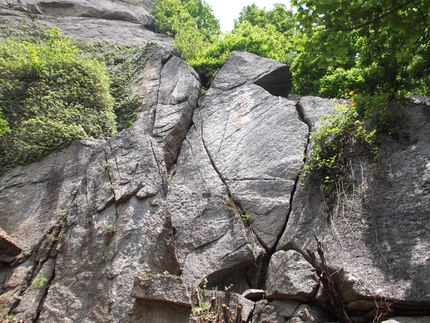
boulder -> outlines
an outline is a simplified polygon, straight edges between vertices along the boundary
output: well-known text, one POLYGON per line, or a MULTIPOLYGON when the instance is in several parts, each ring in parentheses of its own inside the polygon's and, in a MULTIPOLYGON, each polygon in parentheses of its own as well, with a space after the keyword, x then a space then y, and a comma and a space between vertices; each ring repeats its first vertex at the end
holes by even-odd
POLYGON ((312 270, 311 266, 301 254, 292 250, 286 251, 279 251, 272 255, 267 271, 267 275, 265 283, 266 296, 268 300, 279 299, 285 299, 296 300, 304 302, 310 302, 316 294, 318 286, 316 277, 312 270))
POLYGON ((169 59, 163 66, 159 80, 158 99, 155 110, 155 115, 152 134, 163 148, 165 153, 165 161, 167 169, 171 169, 178 157, 182 142, 191 126, 192 120, 193 112, 196 107, 198 98, 200 94, 201 85, 198 74, 188 65, 175 56, 169 59))
POLYGON ((185 286, 182 277, 163 274, 164 275, 148 275, 145 277, 136 276, 131 294, 132 297, 142 300, 156 301, 169 303, 177 305, 191 308, 191 300, 190 295, 191 291, 188 291, 185 286))
POLYGON ((201 99, 193 117, 194 128, 199 134, 212 163, 235 203, 249 216, 252 229, 260 243, 269 251, 273 248, 285 226, 289 211, 291 194, 295 189, 296 180, 302 164, 302 155, 306 145, 308 128, 305 123, 301 121, 294 102, 272 94, 256 84, 259 79, 283 69, 285 80, 289 77, 285 65, 269 59, 264 59, 252 54, 234 52, 214 79, 212 86, 201 99))
POLYGON ((14 243, 10 237, 0 228, 0 263, 10 265, 22 251, 22 249, 14 243))
POLYGON ((287 323, 303 323, 307 322, 322 323, 336 322, 333 317, 329 315, 319 307, 307 305, 308 304, 302 304, 297 308, 295 312, 292 316, 290 320, 287 321, 287 323))
POLYGON ((243 52, 233 51, 225 64, 220 70, 211 85, 211 89, 227 90, 235 88, 246 83, 253 83, 263 88, 271 94, 277 96, 287 97, 292 86, 291 79, 291 73, 288 66, 273 59, 262 58, 254 54, 243 52))
POLYGON ((275 300, 270 302, 267 300, 263 300, 258 302, 257 301, 255 308, 252 319, 252 323, 285 323, 296 311, 300 304, 298 301, 286 300, 275 300))

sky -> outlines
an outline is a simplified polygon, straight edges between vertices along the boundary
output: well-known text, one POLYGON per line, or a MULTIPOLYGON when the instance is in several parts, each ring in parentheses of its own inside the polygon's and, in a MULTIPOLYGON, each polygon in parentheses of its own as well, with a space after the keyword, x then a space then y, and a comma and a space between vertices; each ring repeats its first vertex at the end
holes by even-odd
POLYGON ((267 11, 272 9, 275 3, 281 3, 286 5, 287 9, 291 8, 290 7, 290 0, 225 0, 203 0, 212 7, 215 16, 220 22, 222 32, 232 31, 234 24, 234 19, 238 18, 240 13, 245 6, 250 5, 254 3, 260 8, 265 7, 267 11))

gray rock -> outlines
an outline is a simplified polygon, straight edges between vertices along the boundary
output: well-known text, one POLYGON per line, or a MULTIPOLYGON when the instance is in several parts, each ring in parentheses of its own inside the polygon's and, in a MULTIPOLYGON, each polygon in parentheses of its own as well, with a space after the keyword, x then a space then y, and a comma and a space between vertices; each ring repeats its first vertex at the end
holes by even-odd
POLYGON ((158 93, 158 97, 153 128, 153 137, 156 138, 165 151, 165 161, 167 169, 170 169, 177 159, 183 141, 191 125, 193 112, 196 107, 201 85, 198 74, 192 68, 176 57, 172 57, 165 63, 161 72, 160 83, 158 93))
POLYGON ((286 322, 289 323, 303 323, 308 322, 323 323, 334 322, 332 317, 325 312, 319 308, 315 306, 311 306, 306 304, 301 304, 296 310, 291 319, 286 322))
MULTIPOLYGON (((193 119, 196 129, 200 134, 213 164, 235 201, 250 218, 251 225, 261 244, 266 248, 271 249, 281 234, 285 225, 290 206, 290 195, 294 188, 297 177, 302 164, 302 156, 307 140, 307 126, 301 122, 293 101, 280 97, 276 97, 254 84, 247 83, 229 90, 223 88, 210 88, 201 99, 193 119)), ((216 85, 218 77, 224 78, 222 69, 214 81, 216 85)), ((227 72, 228 63, 223 67, 227 72)), ((264 65, 264 59, 258 66, 264 65)))
POLYGON ((387 320, 382 321, 382 323, 425 323, 430 322, 430 316, 425 316, 421 317, 394 317, 387 320))
POLYGON ((191 291, 187 290, 182 278, 177 276, 168 276, 164 275, 158 275, 142 277, 136 276, 131 294, 132 297, 144 300, 164 302, 191 308, 191 300, 190 295, 191 291))
POLYGON ((16 281, 8 287, 20 294, 19 303, 14 312, 20 317, 30 321, 36 317, 39 303, 44 299, 43 309, 39 318, 39 322, 68 321, 78 322, 82 321, 93 322, 106 321, 109 316, 116 322, 122 322, 127 315, 124 309, 132 306, 133 301, 130 295, 135 275, 140 271, 156 273, 168 271, 174 274, 180 272, 174 251, 172 226, 164 205, 167 186, 167 176, 163 160, 163 153, 155 141, 136 129, 128 129, 112 139, 76 142, 66 149, 53 153, 37 163, 16 169, 1 178, 0 187, 0 220, 2 228, 23 248, 25 256, 33 260, 24 272, 10 277, 16 281), (44 286, 27 286, 26 282, 44 277, 44 286), (21 196, 23 185, 28 193, 21 196), (15 217, 9 217, 9 210, 13 210, 15 217))
POLYGON ((254 54, 236 51, 233 51, 224 66, 222 67, 211 85, 211 88, 222 90, 227 90, 235 88, 246 83, 253 83, 263 88, 273 95, 287 97, 291 87, 291 73, 288 66, 273 59, 262 58, 254 54))
POLYGON ((267 275, 265 284, 266 296, 269 299, 283 299, 298 300, 304 302, 308 302, 315 296, 318 286, 316 276, 313 274, 311 265, 304 259, 302 255, 292 250, 288 251, 279 251, 272 255, 267 271, 267 275))
POLYGON ((190 318, 191 310, 186 307, 163 302, 155 301, 136 300, 132 308, 128 310, 128 314, 126 322, 135 323, 141 322, 150 323, 188 323, 190 318))
POLYGON ((0 262, 2 263, 11 264, 22 251, 22 249, 14 243, 10 237, 0 228, 0 262))
MULTIPOLYGON (((304 253, 306 248, 316 250, 316 243, 313 237, 314 231, 323 242, 323 247, 328 265, 334 271, 343 270, 334 276, 342 296, 349 308, 355 311, 371 312, 370 303, 366 299, 388 299, 392 301, 390 308, 402 310, 407 307, 411 310, 422 311, 429 303, 430 282, 427 275, 429 263, 424 250, 428 250, 429 232, 428 206, 430 202, 428 191, 429 175, 428 157, 430 153, 428 138, 430 131, 428 108, 424 105, 408 105, 405 113, 411 117, 403 124, 404 140, 398 141, 381 137, 380 150, 387 159, 379 164, 379 170, 375 173, 375 164, 364 156, 354 156, 348 161, 352 170, 350 186, 341 187, 337 194, 339 201, 331 211, 325 204, 318 188, 311 188, 306 191, 300 188, 296 191, 293 202, 292 211, 285 231, 276 250, 298 250, 304 253)), ((324 112, 323 100, 314 98, 303 98, 300 103, 306 120, 317 130, 319 121, 306 115, 307 111, 324 112)))
POLYGON ((189 66, 182 61, 177 57, 173 55, 173 51, 162 46, 153 46, 148 54, 148 61, 139 76, 137 88, 143 104, 139 116, 134 125, 137 128, 142 129, 147 133, 152 135, 157 140, 164 150, 165 161, 167 169, 171 169, 177 159, 183 141, 191 125, 193 112, 197 105, 197 102, 200 92, 201 85, 198 74, 189 66))
POLYGON ((430 126, 427 106, 410 106, 406 108, 410 118, 403 129, 409 138, 402 141, 383 140, 379 149, 388 157, 388 161, 381 163, 379 173, 375 173, 372 162, 356 159, 359 168, 353 174, 358 194, 346 196, 343 206, 339 210, 330 227, 336 230, 336 235, 325 233, 325 244, 328 256, 328 261, 334 268, 343 268, 345 275, 338 278, 345 283, 341 290, 345 301, 350 302, 373 295, 395 301, 392 308, 401 307, 403 303, 409 303, 411 308, 422 309, 430 300, 430 279, 427 274, 430 267, 429 259, 426 255, 430 247, 429 218, 428 206, 430 202, 428 179, 430 150, 429 141, 430 126), (353 283, 344 277, 354 277, 353 283))
POLYGON ((0 5, 11 9, 38 15, 42 14, 50 16, 61 16, 86 17, 128 21, 142 24, 151 28, 154 26, 154 18, 149 15, 149 12, 153 7, 152 1, 126 2, 122 2, 94 0, 42 0, 1 0, 0 5))
POLYGON ((300 304, 298 301, 288 300, 275 300, 270 302, 266 300, 262 300, 257 303, 253 314, 252 323, 283 323, 287 321, 296 311, 300 304))
POLYGON ((138 1, 64 0, 0 0, 0 16, 8 25, 18 27, 30 23, 34 18, 38 18, 37 23, 49 27, 58 27, 64 35, 91 41, 107 41, 122 44, 130 44, 142 46, 151 40, 169 47, 171 38, 154 32, 154 18, 148 13, 153 7, 153 1, 149 0, 138 1))

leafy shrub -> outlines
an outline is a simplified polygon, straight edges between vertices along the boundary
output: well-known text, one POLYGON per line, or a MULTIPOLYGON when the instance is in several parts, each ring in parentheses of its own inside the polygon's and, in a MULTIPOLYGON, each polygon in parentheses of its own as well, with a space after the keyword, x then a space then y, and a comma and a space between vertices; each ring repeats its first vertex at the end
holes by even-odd
POLYGON ((31 43, 10 38, 3 40, 0 44, 0 107, 3 112, 3 117, 9 124, 10 132, 3 135, 0 139, 0 174, 17 165, 34 161, 51 151, 65 146, 73 140, 113 135, 116 131, 115 115, 113 111, 114 101, 109 91, 109 77, 105 64, 94 59, 78 54, 77 48, 72 46, 69 38, 63 38, 58 29, 47 30, 47 42, 31 43))
POLYGON ((348 158, 360 151, 367 153, 370 157, 376 157, 378 150, 376 146, 376 129, 369 131, 365 128, 364 122, 360 120, 354 103, 350 106, 340 105, 336 107, 337 112, 326 117, 320 130, 316 132, 311 133, 312 147, 312 151, 302 171, 302 180, 306 186, 315 185, 323 188, 326 193, 330 193, 334 185, 345 173, 348 158))
POLYGON ((140 106, 140 97, 136 93, 135 88, 135 84, 140 72, 147 62, 147 53, 154 43, 148 42, 145 46, 123 45, 116 45, 106 42, 97 42, 89 43, 79 40, 74 40, 74 43, 84 55, 105 62, 110 76, 110 85, 109 89, 110 93, 114 99, 114 104, 113 109, 116 116, 117 130, 119 131, 131 127, 137 118, 140 106))

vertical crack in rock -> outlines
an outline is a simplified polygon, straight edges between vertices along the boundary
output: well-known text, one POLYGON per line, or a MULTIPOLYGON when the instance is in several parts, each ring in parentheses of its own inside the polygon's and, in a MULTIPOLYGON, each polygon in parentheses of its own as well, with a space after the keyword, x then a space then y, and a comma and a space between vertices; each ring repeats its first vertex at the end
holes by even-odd
POLYGON ((164 62, 163 60, 162 65, 162 66, 160 70, 160 74, 158 76, 158 83, 157 87, 156 94, 155 102, 153 110, 152 123, 150 130, 151 133, 155 132, 154 131, 156 121, 157 113, 157 108, 159 104, 159 99, 160 95, 162 72, 163 69, 165 64, 169 61, 171 57, 170 57, 164 62))
MULTIPOLYGON (((110 185, 109 186, 109 190, 113 195, 114 199, 113 197, 112 203, 113 202, 115 206, 115 210, 116 220, 118 220, 119 213, 118 212, 117 201, 118 199, 116 195, 116 189, 110 172, 111 172, 112 165, 108 160, 108 154, 105 148, 103 146, 103 150, 105 158, 105 162, 104 171, 107 175, 109 180, 110 185)), ((112 151, 112 148, 108 139, 106 142, 109 147, 109 150, 112 151)), ((105 207, 104 209, 108 207, 110 204, 109 202, 105 207)), ((118 165, 116 162, 116 167, 118 170, 118 165)))
POLYGON ((160 168, 160 163, 163 163, 163 161, 158 161, 156 152, 155 151, 152 140, 150 138, 149 142, 151 147, 151 150, 153 154, 154 160, 156 164, 158 173, 159 174, 162 181, 162 184, 164 196, 167 196, 168 190, 167 177, 166 179, 163 175, 163 171, 160 168))
POLYGON ((55 277, 55 266, 54 268, 51 275, 47 281, 46 284, 46 288, 44 291, 44 293, 38 305, 37 311, 35 317, 33 321, 34 323, 37 322, 42 311, 44 302, 48 294, 49 288, 51 284, 55 277))
POLYGON ((232 195, 226 180, 222 173, 220 171, 217 167, 213 158, 205 142, 204 137, 203 122, 201 122, 201 130, 200 134, 203 146, 207 154, 211 164, 213 168, 218 175, 223 184, 225 185, 227 193, 229 198, 232 199, 232 195))
MULTIPOLYGON (((288 224, 289 219, 293 208, 294 198, 298 186, 301 180, 300 175, 302 171, 307 159, 307 155, 310 142, 311 125, 305 120, 304 115, 303 108, 298 101, 295 106, 300 118, 303 123, 307 125, 308 129, 307 141, 304 148, 303 157, 303 166, 299 171, 295 180, 293 188, 290 195, 289 209, 288 209, 286 217, 286 221, 283 228, 278 236, 272 252, 269 257, 274 253, 277 249, 278 244, 288 224)), ((302 252, 303 256, 307 257, 304 252, 302 252)))
POLYGON ((11 313, 15 312, 22 313, 27 318, 32 316, 32 322, 37 322, 42 311, 44 302, 48 294, 49 288, 55 277, 56 256, 56 248, 63 235, 67 225, 67 217, 72 206, 76 199, 77 192, 73 192, 58 221, 46 233, 37 245, 36 244, 29 254, 17 259, 11 269, 18 267, 27 260, 32 260, 34 263, 28 273, 26 280, 26 286, 22 288, 16 298, 16 302, 13 303, 9 311, 11 313), (34 305, 22 304, 23 299, 24 301, 34 303, 34 305))

